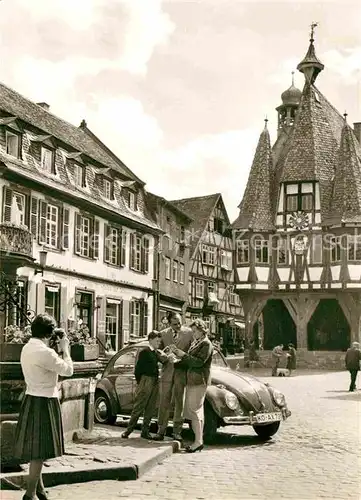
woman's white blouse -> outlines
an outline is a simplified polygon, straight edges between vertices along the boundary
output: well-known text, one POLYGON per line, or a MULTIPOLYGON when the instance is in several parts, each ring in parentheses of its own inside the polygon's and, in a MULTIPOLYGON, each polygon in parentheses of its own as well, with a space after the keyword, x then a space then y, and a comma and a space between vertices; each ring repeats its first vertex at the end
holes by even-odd
POLYGON ((26 385, 26 394, 34 396, 51 398, 59 396, 58 389, 58 375, 65 376, 71 376, 73 373, 73 363, 70 357, 62 358, 52 349, 46 346, 41 339, 31 338, 27 344, 23 347, 21 355, 21 365, 26 385))

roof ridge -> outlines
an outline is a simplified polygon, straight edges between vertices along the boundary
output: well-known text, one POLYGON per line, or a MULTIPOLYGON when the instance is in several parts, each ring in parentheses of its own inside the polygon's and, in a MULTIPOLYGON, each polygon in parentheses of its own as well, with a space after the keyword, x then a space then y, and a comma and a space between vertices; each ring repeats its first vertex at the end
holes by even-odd
POLYGON ((222 196, 222 194, 218 192, 210 195, 206 195, 193 197, 189 197, 178 199, 168 200, 172 202, 180 202, 192 200, 197 200, 203 198, 210 198, 218 196, 222 196))
POLYGON ((149 191, 146 191, 147 195, 151 196, 149 197, 154 197, 161 201, 163 201, 167 204, 171 205, 174 209, 176 211, 182 215, 186 218, 189 219, 190 223, 194 219, 188 214, 184 211, 176 206, 173 202, 167 199, 162 196, 156 194, 149 191))
POLYGON ((0 82, 0 109, 7 113, 17 117, 22 121, 56 138, 59 142, 76 151, 80 151, 98 164, 112 169, 116 172, 126 177, 130 176, 134 181, 138 177, 106 146, 92 132, 86 133, 82 127, 73 124, 63 118, 40 106, 38 104, 16 90, 0 82))
POLYGON ((114 161, 120 162, 121 166, 129 173, 130 177, 134 178, 143 185, 145 185, 145 182, 141 180, 138 176, 131 171, 127 165, 125 165, 119 157, 96 135, 89 129, 87 125, 83 126, 85 127, 81 127, 81 129, 100 145, 103 148, 116 160, 114 161))
POLYGON ((344 120, 344 118, 340 112, 335 107, 325 96, 318 88, 315 84, 311 84, 311 87, 320 94, 330 108, 338 115, 341 120, 344 120))
MULTIPOLYGON (((0 81, 0 86, 4 87, 8 90, 14 93, 30 102, 34 105, 36 105, 39 110, 45 114, 46 114, 50 115, 56 119, 65 123, 73 128, 78 129, 80 128, 77 126, 65 119, 60 117, 47 109, 44 108, 34 101, 25 95, 12 88, 0 81)), ((53 136, 53 135, 50 131, 49 134, 53 136)), ((40 130, 40 127, 36 127, 39 128, 40 130)))

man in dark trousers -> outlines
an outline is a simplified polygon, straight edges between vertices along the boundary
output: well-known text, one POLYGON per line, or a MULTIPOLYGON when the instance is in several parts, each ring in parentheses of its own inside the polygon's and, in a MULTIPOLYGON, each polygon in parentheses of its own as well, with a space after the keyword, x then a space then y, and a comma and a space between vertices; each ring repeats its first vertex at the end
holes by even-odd
POLYGON ((360 370, 361 352, 359 348, 359 342, 353 342, 352 347, 348 349, 346 355, 345 359, 346 369, 350 372, 351 380, 349 391, 352 392, 356 389, 356 382, 358 371, 360 370))
MULTIPOLYGON (((182 441, 181 433, 183 425, 183 411, 186 381, 186 371, 181 367, 181 363, 173 363, 169 360, 165 359, 160 382, 160 401, 158 417, 158 434, 153 438, 157 441, 163 441, 168 424, 170 412, 172 409, 172 401, 174 406, 173 425, 173 438, 179 441, 182 441)), ((180 315, 172 311, 168 316, 170 327, 161 332, 161 347, 166 353, 170 346, 174 345, 184 352, 188 352, 193 339, 193 334, 190 328, 182 325, 182 319, 180 315)))
POLYGON ((128 438, 137 424, 139 418, 143 415, 143 424, 141 433, 141 437, 145 439, 152 439, 149 429, 152 417, 154 413, 157 400, 159 387, 158 380, 158 362, 162 360, 157 353, 161 340, 160 332, 154 330, 148 334, 148 338, 149 346, 140 351, 138 359, 135 366, 135 377, 138 385, 136 390, 135 399, 131 416, 127 429, 122 435, 123 438, 128 438))

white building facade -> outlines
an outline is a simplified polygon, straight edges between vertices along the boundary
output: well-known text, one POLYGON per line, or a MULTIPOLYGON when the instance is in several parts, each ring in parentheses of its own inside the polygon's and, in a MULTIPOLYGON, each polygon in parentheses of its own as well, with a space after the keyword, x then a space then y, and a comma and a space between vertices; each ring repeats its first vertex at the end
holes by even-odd
MULTIPOLYGON (((33 314, 46 312, 54 316, 60 326, 75 330, 79 324, 86 325, 105 350, 117 350, 134 338, 145 336, 153 326, 153 313, 154 248, 160 230, 148 213, 143 182, 139 179, 82 123, 80 127, 75 127, 52 115, 46 105, 33 103, 0 84, 0 191, 1 201, 0 232, 3 248, 13 227, 28 228, 32 235, 34 264, 17 269, 20 301, 15 317, 7 320, 22 323, 26 308, 33 314)), ((10 245, 21 247, 21 243, 12 241, 10 245)))

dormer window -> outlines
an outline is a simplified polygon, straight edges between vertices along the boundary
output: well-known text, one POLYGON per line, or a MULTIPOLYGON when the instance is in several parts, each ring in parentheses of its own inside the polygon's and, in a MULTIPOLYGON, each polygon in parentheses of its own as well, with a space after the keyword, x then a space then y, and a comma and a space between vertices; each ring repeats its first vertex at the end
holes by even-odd
POLYGON ((286 212, 294 212, 301 211, 308 212, 312 211, 314 207, 313 183, 300 183, 298 184, 290 184, 286 185, 286 212))
POLYGON ((86 185, 85 177, 86 173, 86 171, 85 167, 76 163, 74 165, 74 181, 77 187, 85 187, 86 185))
POLYGON ((50 148, 43 145, 41 147, 41 166, 44 171, 51 174, 55 174, 55 150, 50 148))
POLYGON ((136 192, 132 191, 133 190, 128 190, 126 198, 127 204, 130 209, 135 211, 136 209, 137 211, 137 196, 136 192))
POLYGON ((21 156, 20 151, 21 153, 21 135, 18 133, 10 131, 6 131, 6 153, 16 158, 20 158, 21 156))
POLYGON ((105 198, 109 200, 113 200, 114 198, 114 188, 113 181, 109 179, 105 178, 103 178, 103 194, 105 198))

